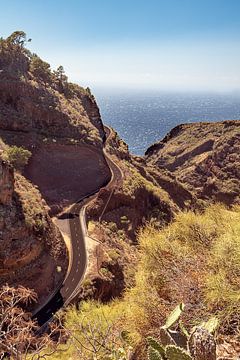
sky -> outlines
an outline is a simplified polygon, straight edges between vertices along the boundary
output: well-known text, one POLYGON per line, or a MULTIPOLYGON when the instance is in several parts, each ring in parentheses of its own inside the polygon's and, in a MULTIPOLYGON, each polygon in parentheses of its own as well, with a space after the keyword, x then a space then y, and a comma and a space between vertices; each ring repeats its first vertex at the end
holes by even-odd
POLYGON ((32 40, 28 48, 52 65, 53 69, 62 64, 70 80, 91 88, 160 90, 175 91, 240 91, 240 0, 40 0, 0 0, 0 36, 6 37, 15 30, 24 30, 32 40))

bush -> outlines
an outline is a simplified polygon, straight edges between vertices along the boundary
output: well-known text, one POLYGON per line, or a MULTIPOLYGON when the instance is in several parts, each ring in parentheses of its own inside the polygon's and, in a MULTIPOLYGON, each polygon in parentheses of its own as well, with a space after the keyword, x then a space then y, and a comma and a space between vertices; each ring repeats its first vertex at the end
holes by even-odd
POLYGON ((43 81, 46 86, 47 83, 51 83, 52 77, 50 66, 51 65, 44 61, 39 57, 35 54, 34 54, 31 59, 30 66, 30 72, 37 78, 43 81))
POLYGON ((107 253, 113 263, 117 262, 117 261, 120 257, 121 256, 119 252, 118 251, 114 249, 111 249, 107 251, 107 253))
POLYGON ((126 360, 129 358, 127 354, 129 346, 124 340, 121 330, 121 324, 123 321, 124 308, 122 303, 116 301, 109 304, 102 304, 92 301, 87 302, 82 302, 79 310, 73 307, 68 308, 64 325, 69 338, 67 344, 61 344, 58 348, 59 352, 52 354, 50 358, 51 360, 60 359, 64 360, 73 359, 83 359, 90 360, 94 359, 101 360, 126 360))
POLYGON ((8 147, 5 151, 5 157, 12 165, 14 167, 18 170, 22 170, 24 167, 28 162, 32 154, 29 150, 22 148, 24 147, 10 146, 12 147, 8 147))
POLYGON ((136 275, 136 286, 128 291, 126 299, 131 309, 131 314, 129 318, 129 325, 135 337, 141 339, 149 333, 157 333, 167 311, 177 303, 184 301, 189 308, 189 312, 184 315, 186 324, 190 327, 202 319, 215 315, 220 319, 220 332, 236 332, 240 322, 240 289, 239 285, 240 265, 240 206, 230 210, 218 204, 208 208, 204 213, 183 212, 178 214, 174 222, 160 231, 149 225, 139 234, 140 250, 140 260, 136 275))

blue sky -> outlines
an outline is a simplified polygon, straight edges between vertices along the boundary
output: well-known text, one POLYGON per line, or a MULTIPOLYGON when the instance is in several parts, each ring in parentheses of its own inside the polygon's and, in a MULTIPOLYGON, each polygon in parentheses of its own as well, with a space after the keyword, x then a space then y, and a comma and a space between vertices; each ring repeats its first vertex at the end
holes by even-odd
POLYGON ((71 80, 89 87, 155 89, 166 90, 229 91, 240 90, 240 0, 84 0, 45 0, 39 1, 35 0, 0 0, 0 35, 5 37, 15 30, 24 30, 32 40, 30 49, 37 53, 54 67, 62 64, 71 80))

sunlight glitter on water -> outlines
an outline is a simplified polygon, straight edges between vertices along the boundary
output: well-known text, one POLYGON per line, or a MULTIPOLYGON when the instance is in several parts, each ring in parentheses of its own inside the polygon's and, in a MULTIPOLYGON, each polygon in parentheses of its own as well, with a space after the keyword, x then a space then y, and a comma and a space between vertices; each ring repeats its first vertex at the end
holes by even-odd
POLYGON ((131 152, 138 155, 143 155, 147 148, 153 143, 160 140, 163 137, 175 126, 181 123, 186 123, 204 121, 212 122, 216 121, 240 119, 240 94, 181 94, 127 94, 121 95, 108 93, 100 94, 96 97, 99 105, 104 123, 108 124, 117 130, 119 134, 128 145, 131 152))

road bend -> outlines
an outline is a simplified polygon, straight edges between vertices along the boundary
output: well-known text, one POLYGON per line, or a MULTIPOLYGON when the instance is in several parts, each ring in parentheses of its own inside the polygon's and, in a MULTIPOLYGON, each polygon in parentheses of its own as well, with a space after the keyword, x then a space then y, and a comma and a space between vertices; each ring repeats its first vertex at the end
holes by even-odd
MULTIPOLYGON (((86 245, 86 239, 88 234, 85 214, 87 206, 97 197, 98 193, 101 188, 99 188, 95 191, 86 195, 73 204, 67 214, 64 214, 69 222, 71 241, 71 259, 72 259, 68 273, 64 281, 55 291, 47 303, 34 315, 37 319, 40 325, 47 323, 52 317, 54 313, 64 306, 68 305, 78 293, 86 272, 88 260, 88 257, 86 245)), ((102 186, 114 188, 122 180, 123 176, 121 169, 118 166, 109 156, 106 151, 106 145, 114 132, 110 127, 105 126, 106 139, 104 148, 103 150, 105 158, 111 172, 111 176, 108 182, 102 186)))

